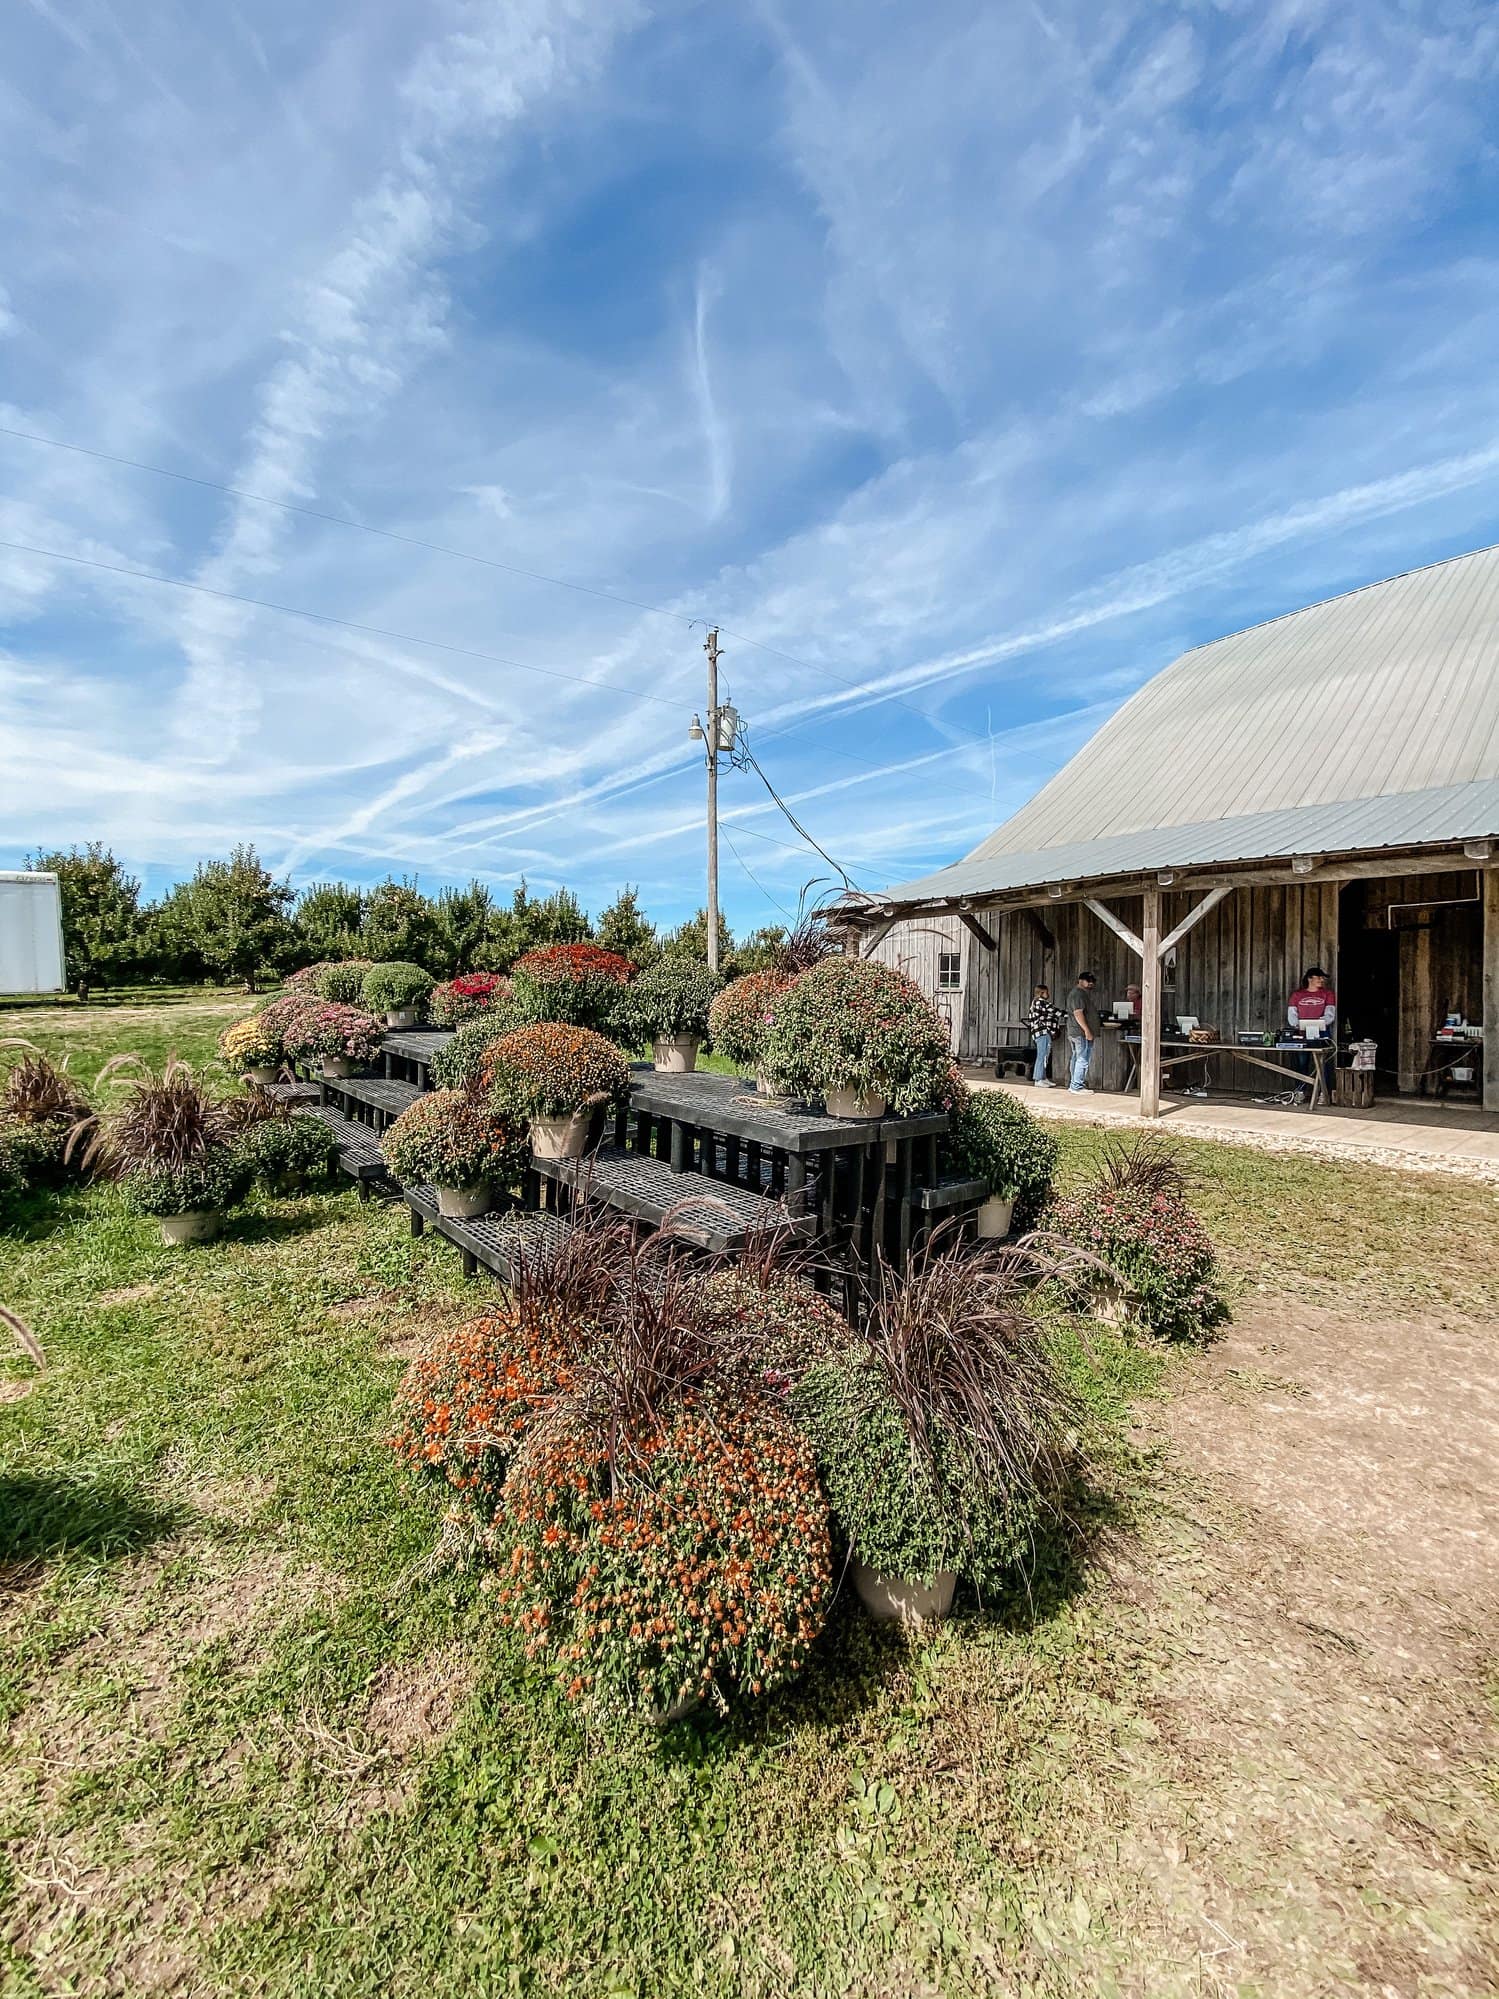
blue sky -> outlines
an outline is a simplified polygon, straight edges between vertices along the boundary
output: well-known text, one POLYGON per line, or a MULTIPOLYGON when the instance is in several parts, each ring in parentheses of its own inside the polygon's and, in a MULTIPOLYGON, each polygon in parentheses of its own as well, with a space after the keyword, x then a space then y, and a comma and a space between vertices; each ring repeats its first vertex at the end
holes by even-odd
MULTIPOLYGON (((857 881, 874 886, 919 874, 970 848, 1051 773, 1131 690, 1186 646, 1388 573, 1499 539, 1498 15, 1466 0, 1255 0, 894 5, 367 1, 14 0, 0 24, 0 425, 209 481, 199 486, 0 434, 0 866, 36 847, 103 837, 156 889, 243 837, 294 878, 570 882, 595 909, 629 880, 663 919, 702 902, 702 772, 686 730, 703 697, 702 617, 722 623, 726 684, 775 787, 857 881), (400 542, 262 504, 267 497, 391 531, 400 542), (362 632, 233 601, 245 596, 349 622, 362 632)), ((823 868, 749 772, 724 777, 724 903, 738 928, 776 919, 823 868)))

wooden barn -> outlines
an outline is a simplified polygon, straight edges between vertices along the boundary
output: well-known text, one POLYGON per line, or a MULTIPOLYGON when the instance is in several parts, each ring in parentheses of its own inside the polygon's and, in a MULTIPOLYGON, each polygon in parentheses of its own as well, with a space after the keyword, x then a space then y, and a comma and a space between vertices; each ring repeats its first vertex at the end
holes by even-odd
POLYGON ((1380 1091, 1461 1090, 1499 1110, 1499 549, 1488 549, 1408 573, 1191 650, 1144 685, 1036 796, 961 862, 842 908, 861 950, 907 970, 949 1016, 958 1053, 979 1062, 1012 1045, 1035 983, 1045 980, 1060 1004, 1079 969, 1095 969, 1105 1016, 1136 987, 1133 1057, 1121 1032, 1101 1046, 1093 1087, 1139 1086, 1145 1114, 1158 1110, 1162 1054, 1187 1020, 1219 1034, 1214 1089, 1265 1089, 1265 1076, 1229 1050, 1271 1038, 1308 966, 1327 967, 1338 995, 1341 1038, 1374 1041, 1380 1091))

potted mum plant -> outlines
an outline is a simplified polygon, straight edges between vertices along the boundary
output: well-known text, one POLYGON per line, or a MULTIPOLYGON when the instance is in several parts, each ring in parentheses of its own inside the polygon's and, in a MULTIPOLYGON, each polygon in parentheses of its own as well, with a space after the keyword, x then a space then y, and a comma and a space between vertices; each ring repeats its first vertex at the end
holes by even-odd
POLYGON ((232 1023, 220 1036, 219 1051, 225 1062, 253 1084, 266 1085, 275 1082, 282 1055, 281 1036, 274 1019, 269 1019, 264 1011, 232 1023))
POLYGON ((420 1012, 435 984, 430 974, 417 964, 401 961, 391 961, 374 964, 364 976, 359 1001, 372 1014, 384 1016, 387 1027, 399 1030, 416 1026, 420 1012))
POLYGON ((629 1032, 629 1018, 624 1006, 625 990, 635 975, 635 966, 625 957, 588 942, 537 947, 522 954, 512 968, 512 992, 520 1016, 527 1021, 561 1021, 611 1036, 629 1032))
POLYGON ((502 1002, 486 1015, 463 1022, 444 1045, 436 1050, 431 1058, 430 1073, 434 1088, 471 1089, 480 1085, 489 1047, 521 1025, 508 1002, 502 1002))
POLYGON ((765 1046, 779 999, 792 986, 794 974, 771 969, 744 975, 723 988, 712 1001, 708 1017, 708 1034, 714 1050, 736 1064, 742 1073, 754 1075, 758 1091, 773 1095, 776 1085, 765 1064, 765 1046))
POLYGON ((352 1006, 359 1004, 364 977, 371 968, 371 961, 360 958, 330 962, 322 966, 312 988, 319 997, 334 1004, 352 1006))
POLYGON ((512 1131, 477 1094, 457 1090, 436 1090, 418 1097, 384 1132, 381 1149, 398 1182, 434 1187, 441 1215, 469 1219, 490 1210, 494 1185, 506 1186, 518 1178, 525 1162, 525 1148, 517 1144, 512 1131))
POLYGON ((977 1212, 977 1234, 984 1239, 1002 1238, 1014 1227, 1028 1226, 1045 1202, 1057 1156, 1057 1141, 1023 1103, 999 1090, 967 1091, 955 1112, 946 1146, 950 1163, 961 1174, 984 1181, 989 1193, 977 1212))
POLYGON ((309 1061, 318 1059, 324 1076, 331 1079, 350 1075, 355 1065, 371 1062, 379 1051, 383 1031, 380 1022, 366 1012, 349 1005, 326 1003, 298 1012, 284 1032, 283 1045, 287 1056, 309 1061))
POLYGON ((476 972, 464 974, 433 987, 427 998, 428 1017, 436 1026, 457 1028, 468 1021, 482 1019, 505 1007, 510 998, 511 984, 508 978, 496 973, 476 972))
POLYGON ((1031 1310, 1012 1261, 1001 1252, 966 1253, 951 1242, 896 1271, 882 1264, 865 1330, 841 1352, 810 1368, 790 1392, 790 1407, 815 1448, 825 1492, 849 1544, 855 1587, 873 1617, 915 1622, 946 1616, 960 1575, 983 1589, 997 1587, 1029 1550, 1037 1524, 1057 1503, 1080 1418, 1076 1401, 1031 1310))
POLYGON ((1214 1246, 1188 1198, 1188 1181, 1170 1147, 1148 1138, 1110 1148, 1094 1182, 1053 1202, 1041 1218, 1042 1229, 1084 1253, 1088 1263, 1063 1281, 1072 1302, 1117 1325, 1132 1323, 1163 1338, 1202 1339, 1228 1315, 1221 1289, 1221 1274, 1214 1246))
POLYGON ((777 1001, 762 1057, 783 1088, 805 1097, 822 1098, 830 1116, 869 1119, 886 1114, 911 1115, 935 1105, 950 1093, 953 1061, 947 1026, 917 987, 901 973, 874 960, 828 957, 802 974, 777 1001))
POLYGON ((708 1699, 722 1710, 734 1695, 758 1695, 803 1667, 825 1619, 831 1577, 828 1520, 811 1448, 790 1419, 782 1398, 750 1371, 740 1371, 692 1269, 661 1234, 640 1242, 626 1229, 609 1237, 618 1246, 612 1278, 595 1306, 569 1382, 515 1452, 502 1490, 503 1556, 496 1593, 505 1614, 568 1698, 605 1713, 634 1715, 662 1727, 708 1699))
POLYGON ((539 1159, 579 1159, 585 1150, 592 1113, 605 1104, 622 1099, 629 1087, 628 1063, 620 1049, 603 1036, 588 1029, 562 1023, 540 1022, 520 1027, 491 1044, 481 1074, 496 1113, 530 1125, 532 1150, 539 1159))
POLYGON ((694 1071, 700 1045, 707 1031, 709 1010, 722 982, 704 962, 686 955, 667 953, 640 974, 628 988, 630 1010, 638 1037, 652 1041, 654 1066, 661 1072, 686 1073, 694 1071))
POLYGON ((211 1095, 187 1064, 173 1057, 159 1073, 133 1055, 116 1057, 100 1071, 100 1082, 114 1072, 127 1072, 134 1078, 120 1103, 107 1112, 90 1117, 75 1127, 68 1145, 81 1147, 82 1166, 96 1169, 120 1183, 127 1211, 159 1219, 163 1242, 176 1245, 207 1241, 218 1233, 224 1211, 243 1197, 252 1175, 238 1147, 239 1127, 232 1101, 211 1095))
POLYGON ((247 1168, 266 1191, 282 1196, 300 1192, 332 1175, 338 1154, 338 1138, 322 1120, 307 1112, 297 1111, 269 1097, 256 1093, 233 1102, 240 1124, 239 1152, 247 1168))

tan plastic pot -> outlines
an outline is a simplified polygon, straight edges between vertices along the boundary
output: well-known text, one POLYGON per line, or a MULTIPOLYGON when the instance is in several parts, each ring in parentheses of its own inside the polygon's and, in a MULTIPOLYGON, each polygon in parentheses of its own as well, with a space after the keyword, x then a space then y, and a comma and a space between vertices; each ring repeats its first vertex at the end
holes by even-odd
POLYGON ((454 1219, 472 1219, 487 1213, 491 1205, 491 1193, 486 1183, 467 1188, 440 1187, 436 1189, 439 1214, 454 1219))
POLYGON ((277 1072, 275 1068, 266 1066, 255 1066, 247 1069, 244 1073, 244 1079, 251 1083, 262 1086, 267 1086, 275 1083, 277 1072))
POLYGON ((531 1141, 533 1155, 538 1159, 561 1160, 581 1158, 585 1152, 590 1119, 589 1111, 582 1110, 555 1117, 537 1117, 532 1120, 531 1141))
POLYGON ((868 1089, 860 1090, 846 1088, 827 1091, 824 1102, 829 1116, 848 1119, 871 1120, 884 1116, 887 1101, 884 1096, 868 1089))
POLYGON ((219 1233, 222 1217, 219 1210, 195 1210, 159 1218, 162 1240, 166 1245, 179 1246, 210 1241, 219 1233))
POLYGON ((656 1037, 653 1049, 654 1068, 660 1073, 690 1073, 694 1071, 702 1037, 694 1036, 656 1037))
POLYGON ((756 1089, 759 1094, 772 1098, 780 1093, 775 1079, 767 1070, 761 1069, 756 1071, 755 1082, 756 1089))
POLYGON ((939 1621, 947 1615, 951 1607, 956 1583, 956 1572, 942 1572, 929 1585, 883 1575, 855 1557, 851 1568, 856 1590, 867 1611, 877 1621, 897 1621, 910 1625, 939 1621))
POLYGON ((402 1030, 414 1028, 417 1023, 417 1010, 413 1008, 386 1009, 385 1019, 387 1028, 394 1030, 402 1030))
POLYGON ((980 1239, 999 1239, 1008 1235, 1012 1224, 1014 1205, 1013 1197, 990 1196, 980 1206, 977 1213, 977 1234, 980 1239))
POLYGON ((321 1070, 324 1078, 344 1078, 352 1075, 353 1063, 350 1058, 343 1056, 322 1056, 321 1061, 321 1070))
POLYGON ((701 1705, 700 1695, 691 1693, 678 1699, 666 1708, 643 1709, 643 1719, 655 1726, 664 1728, 682 1719, 701 1705))

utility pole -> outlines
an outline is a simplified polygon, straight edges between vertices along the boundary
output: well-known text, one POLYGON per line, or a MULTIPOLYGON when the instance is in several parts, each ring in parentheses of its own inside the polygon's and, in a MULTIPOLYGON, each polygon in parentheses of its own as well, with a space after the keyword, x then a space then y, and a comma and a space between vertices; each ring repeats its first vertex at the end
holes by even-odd
POLYGON ((719 741, 718 678, 718 629, 713 627, 708 634, 705 647, 708 662, 707 681, 707 959, 709 970, 716 974, 719 970, 718 868, 718 818, 717 795, 719 741))

